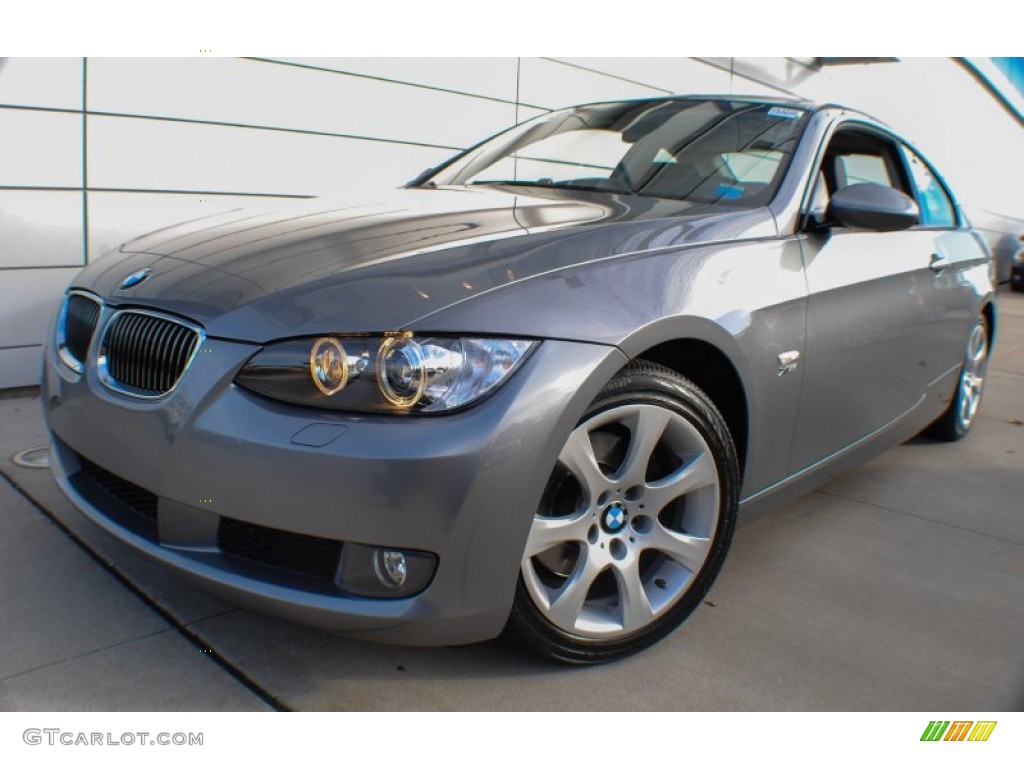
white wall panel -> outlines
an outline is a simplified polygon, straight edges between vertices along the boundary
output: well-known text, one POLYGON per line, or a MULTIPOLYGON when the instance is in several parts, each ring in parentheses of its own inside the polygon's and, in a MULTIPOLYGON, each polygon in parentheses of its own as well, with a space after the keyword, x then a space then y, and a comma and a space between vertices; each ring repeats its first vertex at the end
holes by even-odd
POLYGON ((83 65, 81 57, 53 58, 16 57, 0 58, 0 103, 53 108, 82 109, 82 78, 83 65))
POLYGON ((830 67, 819 77, 808 81, 802 90, 809 98, 835 101, 860 109, 885 121, 915 144, 946 178, 961 203, 1011 217, 1024 218, 1024 197, 1020 190, 1020 179, 1024 178, 1024 134, 1019 123, 1007 114, 992 95, 980 87, 972 75, 953 60, 946 58, 908 58, 897 63, 830 67))
POLYGON ((558 60, 574 64, 676 93, 729 93, 729 73, 688 58, 579 58, 559 57, 558 60))
POLYGON ((514 102, 516 97, 516 75, 517 61, 515 57, 492 58, 325 58, 307 57, 303 58, 278 58, 274 60, 298 63, 339 71, 344 71, 422 85, 459 91, 514 102))
MULTIPOLYGON (((177 223, 192 220, 251 205, 263 207, 275 204, 275 199, 234 196, 200 196, 196 195, 93 191, 88 193, 89 219, 89 244, 90 262, 95 261, 131 238, 177 223)), ((289 199, 277 199, 278 204, 288 205, 289 199)))
POLYGON ((764 96, 776 98, 793 98, 792 94, 786 92, 763 84, 755 80, 737 74, 731 78, 730 88, 725 92, 741 96, 764 96))
POLYGON ((514 105, 421 88, 320 71, 239 59, 89 59, 89 110, 194 119, 325 132, 458 147, 468 145, 480 136, 508 127, 514 120, 514 105))
MULTIPOLYGON (((756 80, 775 82, 775 77, 788 88, 808 79, 813 73, 802 65, 782 59, 735 59, 736 74, 691 58, 562 58, 557 61, 580 65, 588 69, 680 94, 689 93, 761 95, 781 97, 790 96, 784 90, 768 86, 756 80)), ((730 59, 714 59, 722 66, 728 67, 730 59)))
MULTIPOLYGON (((79 266, 84 263, 83 240, 82 191, 0 190, 0 268, 25 267, 79 266)), ((7 282, 9 273, 0 271, 0 281, 7 282)))
MULTIPOLYGON (((0 349, 7 347, 41 344, 66 287, 79 270, 75 268, 40 270, 36 269, 10 270, 0 273, 0 349)), ((37 378, 38 368, 31 374, 37 378)))
POLYGON ((99 116, 90 116, 88 130, 90 187, 284 194, 318 194, 363 185, 397 187, 424 169, 452 154, 450 150, 254 129, 99 116))
POLYGON ((520 106, 518 112, 517 123, 521 123, 541 115, 550 113, 550 110, 543 110, 520 106))
POLYGON ((520 98, 522 102, 548 108, 556 108, 587 102, 664 95, 664 91, 639 85, 609 76, 594 73, 566 64, 543 59, 524 58, 521 63, 520 82, 520 98))
POLYGON ((41 348, 37 346, 15 348, 0 348, 0 389, 29 386, 37 384, 40 378, 41 360, 41 348))
POLYGON ((452 154, 450 150, 309 134, 301 131, 358 135, 403 142, 464 146, 543 111, 577 103, 677 93, 783 94, 775 84, 814 99, 840 101, 875 114, 909 135, 946 175, 963 204, 999 213, 982 222, 1001 243, 1024 214, 1014 183, 1024 175, 1021 129, 963 68, 950 59, 905 59, 894 65, 830 67, 818 72, 782 58, 715 59, 726 70, 692 58, 591 58, 552 60, 503 58, 485 59, 393 59, 323 58, 265 61, 226 59, 89 59, 84 71, 81 58, 0 58, 0 388, 34 383, 38 376, 38 347, 62 290, 77 270, 86 237, 95 260, 127 238, 176 222, 248 204, 261 208, 290 202, 248 195, 267 194, 373 196, 372 187, 393 188, 452 154), (78 187, 82 184, 81 114, 9 108, 2 105, 62 110, 82 109, 83 74, 87 74, 89 110, 123 113, 128 117, 88 117, 88 231, 83 234, 82 191, 2 190, 4 186, 78 187), (241 123, 278 129, 202 125, 186 121, 241 123), (215 191, 243 194, 213 196, 215 191))
POLYGON ((82 118, 80 114, 0 108, 0 186, 48 186, 53 187, 82 186, 82 118))
POLYGON ((820 70, 792 58, 776 57, 740 57, 733 60, 733 66, 737 73, 750 77, 764 84, 777 85, 781 89, 792 92, 799 93, 804 83, 820 75, 820 70))

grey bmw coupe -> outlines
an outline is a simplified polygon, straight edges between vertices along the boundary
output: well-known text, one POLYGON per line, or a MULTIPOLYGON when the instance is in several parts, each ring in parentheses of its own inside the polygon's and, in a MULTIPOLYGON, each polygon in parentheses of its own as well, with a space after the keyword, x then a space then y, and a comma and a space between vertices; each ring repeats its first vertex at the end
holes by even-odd
POLYGON ((701 602, 723 565, 737 521, 774 506, 924 430, 946 441, 964 437, 977 417, 995 325, 992 260, 938 173, 918 151, 875 119, 837 106, 725 96, 686 96, 587 105, 546 114, 472 147, 380 201, 306 203, 270 213, 241 210, 161 230, 134 240, 79 273, 62 304, 45 355, 44 400, 57 482, 83 514, 117 538, 238 604, 366 639, 409 644, 463 644, 506 634, 551 659, 580 664, 613 660, 647 647, 673 631, 701 602))

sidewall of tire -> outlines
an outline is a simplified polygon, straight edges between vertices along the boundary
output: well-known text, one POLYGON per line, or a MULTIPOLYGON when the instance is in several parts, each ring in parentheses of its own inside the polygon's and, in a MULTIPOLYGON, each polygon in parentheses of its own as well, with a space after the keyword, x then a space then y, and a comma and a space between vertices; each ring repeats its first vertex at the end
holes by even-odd
MULTIPOLYGON (((977 418, 977 414, 980 410, 981 402, 984 398, 984 388, 978 406, 979 410, 969 426, 965 428, 960 424, 959 411, 963 385, 963 368, 967 363, 968 346, 965 344, 963 364, 957 376, 957 384, 951 401, 946 411, 934 422, 925 429, 924 434, 935 439, 950 442, 955 442, 967 436, 977 418)), ((971 327, 971 335, 979 321, 983 323, 986 336, 986 354, 991 355, 992 330, 985 315, 981 315, 971 327)))
POLYGON ((610 661, 632 654, 657 642, 672 632, 700 605, 721 569, 735 529, 740 483, 739 465, 733 440, 724 420, 711 400, 691 382, 662 366, 637 360, 629 365, 607 384, 581 420, 580 425, 597 414, 621 405, 645 403, 670 408, 694 425, 710 447, 719 475, 719 515, 712 546, 707 558, 685 594, 667 611, 648 626, 631 635, 615 640, 597 640, 568 633, 547 620, 536 606, 520 574, 515 598, 506 633, 545 657, 571 664, 592 664, 610 661))

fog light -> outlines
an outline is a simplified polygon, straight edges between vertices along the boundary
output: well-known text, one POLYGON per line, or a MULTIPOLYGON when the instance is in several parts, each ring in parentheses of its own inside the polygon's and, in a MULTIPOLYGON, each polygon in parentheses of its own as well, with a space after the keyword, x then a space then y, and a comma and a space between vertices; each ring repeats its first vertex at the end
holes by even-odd
POLYGON ((375 551, 374 565, 376 574, 381 583, 386 586, 400 587, 405 583, 407 574, 407 565, 404 553, 398 550, 383 550, 379 549, 375 551))
POLYGON ((400 598, 409 597, 422 591, 429 585, 437 568, 438 558, 432 553, 420 551, 370 546, 346 542, 343 546, 341 561, 335 581, 338 587, 345 592, 355 596, 375 598, 400 598))

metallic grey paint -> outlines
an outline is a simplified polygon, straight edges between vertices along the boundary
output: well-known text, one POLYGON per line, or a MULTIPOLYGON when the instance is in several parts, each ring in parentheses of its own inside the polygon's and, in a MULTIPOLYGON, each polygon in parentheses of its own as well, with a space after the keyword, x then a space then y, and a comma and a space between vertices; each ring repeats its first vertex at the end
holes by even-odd
POLYGON ((174 314, 205 329, 205 342, 179 386, 165 397, 141 401, 103 387, 93 363, 78 374, 59 360, 53 343, 46 352, 43 407, 54 438, 54 470, 61 487, 87 516, 119 538, 237 602, 298 620, 375 639, 414 644, 464 643, 496 636, 508 615, 527 534, 545 482, 565 440, 602 386, 629 360, 680 339, 701 341, 725 356, 742 388, 747 416, 742 515, 768 509, 919 431, 944 411, 956 387, 967 337, 993 295, 989 254, 973 230, 915 227, 898 233, 800 230, 823 144, 843 120, 887 130, 862 115, 824 106, 812 115, 772 205, 750 210, 556 189, 405 189, 380 205, 343 206, 317 201, 274 213, 236 212, 162 230, 124 245, 121 253, 85 268, 72 285, 104 300, 100 329, 118 309, 134 307, 174 314), (544 340, 519 370, 482 403, 450 416, 405 418, 317 411, 260 398, 231 383, 243 364, 265 343, 293 336, 389 331, 493 335, 544 340), (317 591, 303 581, 239 566, 216 548, 218 515, 319 537, 434 552, 441 565, 424 593, 402 600, 370 600, 317 591), (118 525, 70 486, 80 455, 159 496, 159 544, 118 525), (311 425, 337 426, 326 444, 292 439, 311 425), (117 290, 125 276, 150 267, 153 273, 138 286, 117 290), (798 354, 796 366, 780 377, 780 356, 798 354))

